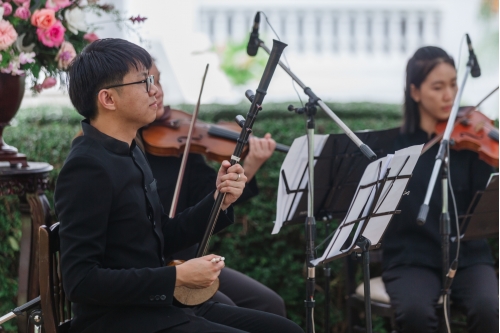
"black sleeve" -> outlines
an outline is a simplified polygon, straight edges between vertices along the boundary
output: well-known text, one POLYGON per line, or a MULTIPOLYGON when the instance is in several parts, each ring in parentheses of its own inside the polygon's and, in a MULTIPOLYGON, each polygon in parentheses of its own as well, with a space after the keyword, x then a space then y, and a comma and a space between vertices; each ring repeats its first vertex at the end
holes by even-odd
POLYGON ((107 227, 113 200, 111 177, 97 159, 77 157, 67 160, 57 179, 55 194, 55 207, 60 223, 61 266, 63 277, 64 289, 71 301, 92 304, 125 306, 126 305, 163 306, 167 305, 171 302, 150 302, 147 295, 168 295, 167 299, 171 301, 175 284, 176 276, 175 267, 170 267, 111 269, 103 267, 102 263, 105 256, 108 236, 107 227))

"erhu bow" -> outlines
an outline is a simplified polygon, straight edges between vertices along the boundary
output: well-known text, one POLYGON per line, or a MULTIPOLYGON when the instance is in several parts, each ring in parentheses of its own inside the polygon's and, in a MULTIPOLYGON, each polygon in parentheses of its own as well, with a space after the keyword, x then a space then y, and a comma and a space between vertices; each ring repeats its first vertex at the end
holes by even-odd
MULTIPOLYGON (((258 113, 262 108, 261 106, 267 91, 269 85, 282 53, 287 44, 281 42, 273 39, 273 46, 262 77, 255 95, 252 100, 252 104, 245 120, 238 121, 242 127, 235 149, 230 161, 231 165, 239 163, 242 151, 245 146, 252 131, 252 127, 258 113)), ((185 305, 197 305, 206 301, 212 297, 218 289, 219 281, 217 280, 210 287, 201 289, 192 289, 184 286, 175 288, 174 295, 177 301, 185 305)), ((211 211, 205 233, 197 251, 197 257, 204 256, 208 249, 209 242, 213 232, 226 194, 219 192, 211 211)))

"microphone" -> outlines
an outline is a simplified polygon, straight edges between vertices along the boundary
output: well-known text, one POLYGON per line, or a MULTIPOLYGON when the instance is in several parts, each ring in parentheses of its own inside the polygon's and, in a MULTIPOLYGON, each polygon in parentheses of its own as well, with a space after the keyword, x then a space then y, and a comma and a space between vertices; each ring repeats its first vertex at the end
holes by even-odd
POLYGON ((260 23, 260 12, 257 12, 254 19, 254 23, 252 31, 250 35, 249 41, 247 47, 247 54, 250 56, 256 56, 259 46, 260 43, 259 36, 258 32, 260 23))
POLYGON ((475 77, 479 77, 481 75, 481 71, 478 63, 477 58, 474 52, 470 38, 468 34, 466 34, 466 39, 468 47, 469 53, 469 59, 472 63, 470 64, 472 65, 471 70, 471 76, 475 78, 475 77))

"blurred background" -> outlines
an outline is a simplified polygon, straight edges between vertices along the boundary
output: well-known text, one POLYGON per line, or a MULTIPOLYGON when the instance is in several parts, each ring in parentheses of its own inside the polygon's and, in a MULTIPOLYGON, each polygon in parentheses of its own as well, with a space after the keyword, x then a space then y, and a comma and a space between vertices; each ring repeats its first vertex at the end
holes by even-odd
MULTIPOLYGON (((255 59, 246 55, 246 46, 256 11, 262 11, 260 36, 271 49, 273 37, 288 44, 283 61, 287 62, 293 72, 323 100, 334 102, 372 102, 397 104, 402 102, 405 64, 418 47, 426 45, 440 46, 455 58, 460 78, 467 60, 467 49, 463 37, 467 32, 470 36, 482 70, 481 77, 468 80, 462 101, 464 105, 475 104, 498 84, 499 63, 498 12, 498 0, 279 0, 255 0, 250 3, 226 0, 192 0, 174 1, 152 0, 109 0, 125 16, 140 15, 148 18, 145 22, 127 29, 120 29, 104 17, 93 17, 88 21, 98 27, 98 37, 121 37, 141 44, 153 54, 162 72, 162 83, 166 91, 165 101, 170 104, 192 104, 197 100, 201 78, 206 64, 211 64, 201 103, 233 104, 240 102, 246 89, 255 89, 268 57, 261 49, 255 59)), ((277 69, 269 89, 266 102, 299 100, 292 81, 283 70, 277 69)), ((54 88, 33 99, 25 98, 22 106, 40 105, 46 102, 71 105, 64 92, 54 88)), ((482 111, 492 118, 498 118, 498 93, 483 104, 482 111)))

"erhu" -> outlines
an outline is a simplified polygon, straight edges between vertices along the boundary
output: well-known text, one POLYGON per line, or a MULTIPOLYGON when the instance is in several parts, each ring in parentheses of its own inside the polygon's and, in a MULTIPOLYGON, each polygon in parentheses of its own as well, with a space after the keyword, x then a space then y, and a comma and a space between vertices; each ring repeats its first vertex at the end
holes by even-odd
MULTIPOLYGON (((269 85, 282 53, 287 44, 281 42, 273 39, 273 46, 261 80, 254 96, 250 96, 247 90, 247 95, 251 100, 252 104, 245 120, 240 116, 237 117, 238 124, 242 127, 237 143, 230 161, 231 166, 239 162, 244 148, 252 131, 252 127, 258 113, 262 108, 261 106, 267 91, 269 85)), ((177 301, 183 304, 192 306, 200 304, 206 301, 212 297, 218 289, 219 282, 217 279, 210 287, 201 289, 193 289, 183 286, 174 288, 174 296, 177 301)), ((206 255, 211 237, 225 197, 225 193, 219 192, 211 211, 206 230, 197 252, 197 258, 206 255)))

